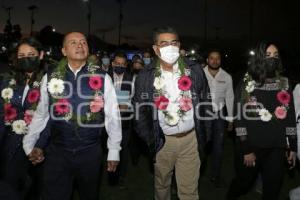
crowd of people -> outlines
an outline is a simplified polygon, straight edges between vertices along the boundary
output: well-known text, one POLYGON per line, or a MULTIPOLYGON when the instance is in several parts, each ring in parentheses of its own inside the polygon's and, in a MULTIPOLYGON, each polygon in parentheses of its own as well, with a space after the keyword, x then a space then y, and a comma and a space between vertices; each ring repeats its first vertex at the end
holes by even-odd
POLYGON ((283 68, 279 50, 275 43, 261 42, 248 63, 248 69, 234 90, 232 77, 222 66, 222 52, 217 49, 210 49, 207 54, 206 65, 186 58, 181 48, 180 37, 172 27, 163 27, 155 30, 153 34, 153 53, 147 50, 141 55, 134 55, 130 61, 124 52, 104 53, 100 57, 89 54, 89 45, 83 33, 71 32, 65 35, 62 46, 63 57, 59 62, 51 63, 45 62, 43 48, 35 38, 25 38, 20 41, 14 53, 11 69, 1 80, 0 118, 0 199, 37 200, 71 200, 75 186, 81 200, 99 200, 99 193, 102 161, 107 148, 107 170, 112 176, 110 182, 126 188, 129 157, 137 165, 140 153, 145 152, 153 168, 148 171, 154 174, 154 199, 159 200, 171 200, 171 190, 174 179, 177 185, 177 195, 180 200, 199 200, 199 187, 200 167, 206 160, 207 154, 211 153, 210 180, 216 188, 222 187, 222 169, 224 134, 228 131, 235 131, 235 159, 236 177, 232 180, 225 199, 234 200, 247 193, 257 179, 263 183, 262 200, 278 200, 283 181, 285 161, 294 169, 296 162, 296 156, 300 156, 297 139, 297 121, 299 110, 300 85, 293 89, 288 78, 282 75, 283 68))

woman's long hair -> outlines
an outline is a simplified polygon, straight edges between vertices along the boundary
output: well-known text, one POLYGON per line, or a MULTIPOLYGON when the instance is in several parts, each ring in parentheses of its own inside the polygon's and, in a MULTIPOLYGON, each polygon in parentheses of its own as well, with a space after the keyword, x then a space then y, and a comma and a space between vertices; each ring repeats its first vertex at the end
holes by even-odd
MULTIPOLYGON (((264 42, 259 43, 255 51, 255 55, 252 57, 251 57, 249 61, 248 72, 251 76, 253 80, 254 80, 262 86, 265 82, 267 78, 267 72, 266 63, 267 65, 266 58, 266 52, 269 46, 272 45, 274 45, 278 50, 278 47, 271 42, 262 41, 264 42)), ((282 72, 282 63, 279 54, 279 64, 276 69, 277 74, 282 72)))
MULTIPOLYGON (((18 56, 18 50, 20 46, 25 44, 30 46, 37 50, 39 54, 38 56, 40 56, 41 52, 43 49, 41 43, 36 39, 32 37, 28 37, 30 38, 25 38, 20 41, 16 47, 13 53, 13 60, 12 65, 13 63, 13 69, 15 76, 16 81, 18 85, 25 85, 28 77, 24 73, 24 71, 19 70, 16 68, 18 56)), ((31 85, 37 79, 37 75, 43 72, 44 70, 44 62, 40 61, 40 66, 33 71, 32 75, 29 80, 29 83, 27 84, 31 85)))

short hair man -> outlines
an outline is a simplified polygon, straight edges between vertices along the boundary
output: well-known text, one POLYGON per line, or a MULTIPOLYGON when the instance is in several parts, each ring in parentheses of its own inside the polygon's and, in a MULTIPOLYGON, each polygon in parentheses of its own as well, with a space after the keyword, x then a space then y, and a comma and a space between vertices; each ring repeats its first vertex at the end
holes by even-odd
POLYGON ((67 200, 71 199, 74 183, 77 183, 80 199, 93 200, 98 200, 99 187, 100 169, 102 153, 100 138, 101 133, 104 128, 104 123, 109 137, 107 143, 108 148, 107 171, 115 171, 119 161, 119 155, 121 139, 121 129, 120 114, 115 91, 110 77, 98 66, 88 63, 87 59, 89 54, 89 50, 86 38, 81 32, 72 32, 65 35, 62 52, 66 60, 62 60, 57 68, 45 75, 41 84, 41 98, 35 114, 29 127, 29 133, 24 138, 23 143, 23 147, 29 158, 34 163, 38 163, 42 161, 43 155, 43 151, 47 150, 44 166, 44 174, 43 178, 44 184, 43 199, 48 200, 67 200))
POLYGON ((153 48, 157 57, 157 61, 152 63, 140 72, 135 83, 135 88, 134 105, 136 109, 136 131, 147 143, 151 150, 155 152, 155 200, 171 200, 171 181, 174 168, 175 168, 177 185, 179 199, 199 199, 198 194, 198 181, 200 173, 200 161, 199 150, 205 146, 205 130, 210 128, 210 120, 205 121, 199 118, 206 116, 206 111, 211 110, 210 100, 208 99, 209 89, 205 75, 201 67, 194 63, 188 61, 179 56, 180 41, 177 33, 173 28, 167 27, 155 30, 153 38, 154 41, 153 48), (201 102, 205 104, 200 106, 201 102))

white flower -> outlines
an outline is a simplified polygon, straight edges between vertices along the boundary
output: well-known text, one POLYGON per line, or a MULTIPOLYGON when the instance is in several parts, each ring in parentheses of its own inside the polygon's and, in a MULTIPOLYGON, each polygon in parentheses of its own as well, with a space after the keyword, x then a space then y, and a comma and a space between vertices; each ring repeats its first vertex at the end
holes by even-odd
POLYGON ((11 122, 5 122, 6 127, 7 126, 10 126, 11 124, 11 122))
POLYGON ((64 120, 68 122, 72 117, 72 113, 66 113, 64 117, 63 118, 64 120))
POLYGON ((264 109, 260 109, 259 112, 260 117, 262 121, 267 122, 271 120, 272 119, 272 115, 271 114, 267 109, 263 108, 264 109))
POLYGON ((164 78, 160 78, 156 77, 154 81, 154 86, 156 90, 160 90, 164 87, 165 83, 163 79, 164 78))
POLYGON ((190 76, 191 74, 191 70, 189 69, 185 69, 185 74, 186 76, 190 76))
POLYGON ((1 94, 2 98, 6 100, 10 100, 13 96, 13 90, 10 88, 6 88, 2 90, 1 94))
POLYGON ((246 81, 247 81, 248 78, 249 80, 249 76, 248 71, 245 75, 243 80, 246 81))
POLYGON ((165 122, 170 126, 174 126, 178 124, 180 119, 180 118, 177 112, 169 112, 167 116, 165 118, 165 122))
POLYGON ((86 114, 87 120, 91 120, 91 113, 87 112, 86 114))
POLYGON ((10 87, 11 86, 16 85, 16 80, 15 79, 11 79, 9 82, 10 87))
POLYGON ((179 110, 180 109, 178 104, 172 103, 174 102, 169 102, 169 103, 166 110, 171 113, 177 113, 179 110))
POLYGON ((255 81, 249 81, 245 89, 246 89, 247 92, 250 93, 254 91, 255 87, 255 81))
POLYGON ((48 84, 48 89, 50 93, 51 94, 55 95, 56 94, 62 94, 64 90, 65 86, 64 88, 64 81, 60 79, 54 78, 52 78, 48 84))
POLYGON ((38 81, 34 81, 33 83, 33 87, 37 88, 38 86, 39 88, 40 83, 38 81))
POLYGON ((13 131, 17 134, 26 134, 27 130, 26 124, 24 120, 17 120, 12 123, 12 127, 13 131))

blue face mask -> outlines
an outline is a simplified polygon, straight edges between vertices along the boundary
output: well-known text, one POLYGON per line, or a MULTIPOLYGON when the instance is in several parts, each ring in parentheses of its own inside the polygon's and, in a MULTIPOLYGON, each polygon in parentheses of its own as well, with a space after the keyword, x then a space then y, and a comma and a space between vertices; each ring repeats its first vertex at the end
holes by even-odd
POLYGON ((119 75, 124 73, 126 70, 126 68, 121 66, 116 66, 113 68, 115 73, 119 75))
POLYGON ((145 64, 145 65, 149 65, 151 62, 151 58, 143 58, 143 60, 145 64))
POLYGON ((109 65, 110 63, 110 59, 108 58, 102 58, 101 61, 102 59, 102 64, 105 65, 109 65))

